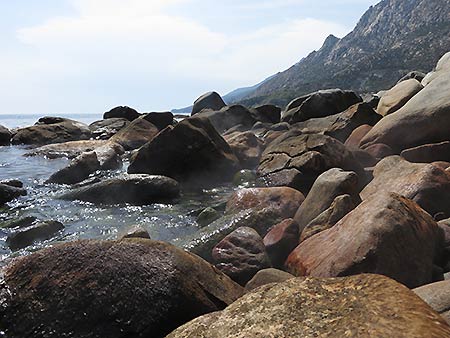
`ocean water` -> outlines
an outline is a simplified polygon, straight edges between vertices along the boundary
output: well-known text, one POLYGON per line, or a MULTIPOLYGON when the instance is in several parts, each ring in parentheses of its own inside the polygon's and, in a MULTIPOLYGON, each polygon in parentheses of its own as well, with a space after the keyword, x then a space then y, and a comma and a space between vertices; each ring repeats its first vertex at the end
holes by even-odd
MULTIPOLYGON (((0 124, 8 128, 16 128, 30 126, 36 123, 38 119, 46 115, 38 114, 0 114, 0 124)), ((55 116, 68 118, 88 124, 98 120, 102 119, 103 114, 99 113, 88 113, 84 114, 51 114, 48 116, 55 116)))
MULTIPOLYGON (((84 202, 59 200, 58 196, 71 187, 44 183, 51 174, 68 164, 68 159, 48 159, 41 157, 27 157, 23 156, 29 149, 25 147, 14 146, 0 147, 0 180, 13 179, 21 179, 29 194, 19 198, 0 208, 0 223, 9 220, 15 220, 29 216, 33 216, 42 221, 47 220, 57 220, 64 224, 65 229, 49 240, 36 242, 33 246, 14 252, 9 249, 6 242, 8 235, 18 229, 0 229, 0 266, 6 264, 10 258, 28 254, 42 248, 53 245, 58 242, 71 241, 79 239, 116 239, 135 226, 140 226, 148 231, 152 239, 167 241, 172 241, 190 234, 198 230, 195 218, 190 212, 225 201, 235 188, 228 186, 194 192, 184 192, 177 204, 156 204, 145 206, 121 205, 105 205, 99 206, 84 202)), ((9 116, 0 118, 0 124, 15 127, 34 124, 40 116, 28 116, 15 120, 9 116)), ((77 117, 72 115, 70 118, 89 123, 102 117, 97 115, 77 117)), ((120 170, 106 173, 106 177, 112 177, 125 171, 129 163, 124 163, 124 167, 120 170)))

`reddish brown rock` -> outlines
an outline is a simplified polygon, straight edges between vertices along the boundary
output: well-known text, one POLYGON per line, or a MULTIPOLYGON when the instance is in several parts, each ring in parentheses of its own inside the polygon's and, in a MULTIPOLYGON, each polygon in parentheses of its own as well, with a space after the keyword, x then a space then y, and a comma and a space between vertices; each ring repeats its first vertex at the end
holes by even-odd
POLYGON ((411 163, 398 156, 391 156, 378 163, 374 170, 374 178, 372 182, 367 185, 361 193, 361 197, 365 200, 384 192, 394 192, 412 200, 419 204, 422 208, 433 216, 441 212, 446 217, 450 217, 450 172, 445 171, 431 164, 419 164, 411 163))
POLYGON ((279 283, 296 277, 284 271, 272 268, 267 268, 269 269, 264 269, 257 272, 253 278, 246 284, 245 288, 246 292, 249 292, 264 285, 275 283, 279 283))
POLYGON ((264 149, 264 145, 262 141, 252 132, 248 131, 249 132, 238 133, 234 133, 230 135, 224 137, 227 142, 240 162, 242 168, 249 169, 254 169, 259 163, 260 158, 262 153, 264 149))
POLYGON ((246 227, 240 227, 227 236, 212 249, 212 257, 216 267, 235 281, 244 286, 259 270, 270 267, 270 261, 265 249, 263 240, 254 229, 246 227))
POLYGON ((410 162, 419 163, 428 163, 440 161, 449 162, 450 160, 450 142, 448 141, 432 144, 428 144, 412 148, 402 151, 401 156, 410 162))
POLYGON ((131 150, 139 148, 145 144, 150 141, 157 135, 159 131, 157 127, 145 119, 145 115, 137 118, 127 126, 114 135, 110 140, 119 144, 126 150, 131 150))
POLYGON ((374 127, 366 124, 358 127, 354 129, 352 133, 350 135, 345 142, 345 146, 353 148, 358 148, 360 144, 361 140, 361 139, 374 127))
POLYGON ((294 189, 286 187, 273 187, 271 188, 254 188, 242 189, 234 193, 227 202, 226 213, 229 214, 236 213, 243 210, 256 208, 261 209, 269 208, 275 211, 284 219, 293 217, 298 208, 303 202, 305 198, 302 193, 294 189))
POLYGON ((392 149, 392 148, 387 145, 383 144, 374 144, 365 148, 364 150, 372 156, 378 160, 388 157, 395 154, 395 153, 392 149))
POLYGON ((299 228, 297 223, 292 219, 287 219, 282 222, 274 226, 267 234, 264 238, 264 245, 272 263, 272 266, 282 268, 286 259, 299 243, 299 228))
POLYGON ((345 276, 361 273, 374 273, 386 275, 402 283, 411 288, 420 286, 433 281, 433 263, 439 255, 443 245, 443 235, 442 231, 432 217, 412 201, 395 194, 386 194, 378 193, 372 199, 365 201, 330 229, 315 235, 299 245, 290 255, 286 263, 289 272, 302 276, 327 277, 345 276))

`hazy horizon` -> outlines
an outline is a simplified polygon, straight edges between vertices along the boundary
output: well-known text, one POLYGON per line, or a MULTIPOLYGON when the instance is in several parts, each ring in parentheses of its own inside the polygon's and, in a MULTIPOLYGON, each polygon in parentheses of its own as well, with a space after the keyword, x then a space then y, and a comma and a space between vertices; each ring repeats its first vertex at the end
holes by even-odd
POLYGON ((0 100, 2 104, 0 114, 67 114, 100 113, 119 105, 128 105, 140 111, 161 111, 188 106, 203 92, 215 90, 223 95, 237 88, 254 85, 269 76, 286 69, 314 50, 319 48, 329 33, 341 37, 351 31, 363 13, 379 0, 332 0, 326 1, 294 0, 242 1, 232 0, 222 3, 200 0, 46 0, 37 2, 28 0, 0 3, 4 18, 0 24, 3 33, 0 37, 0 100))

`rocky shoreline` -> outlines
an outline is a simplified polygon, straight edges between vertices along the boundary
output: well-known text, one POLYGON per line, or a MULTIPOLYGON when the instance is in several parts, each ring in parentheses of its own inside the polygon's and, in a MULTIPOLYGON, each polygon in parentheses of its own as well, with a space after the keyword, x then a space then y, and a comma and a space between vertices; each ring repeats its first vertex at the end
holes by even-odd
MULTIPOLYGON (((61 243, 12 260, 0 272, 0 330, 5 337, 315 337, 319 336, 450 337, 450 318, 448 292, 450 276, 450 53, 444 55, 433 72, 418 80, 414 72, 388 91, 369 96, 337 89, 319 91, 295 99, 283 109, 269 105, 253 108, 237 105, 227 106, 216 92, 204 94, 194 103, 191 117, 175 118, 171 112, 142 114, 129 107, 117 107, 104 114, 104 119, 87 125, 66 118, 43 117, 33 126, 12 130, 0 126, 0 146, 23 145, 30 147, 26 157, 69 158, 68 164, 48 177, 46 184, 70 187, 56 199, 85 201, 96 205, 148 205, 154 203, 177 204, 182 194, 233 182, 238 187, 225 202, 190 212, 197 220, 198 231, 171 244, 153 240, 144 229, 136 228, 114 240, 84 240, 61 243), (124 165, 127 173, 109 175, 124 165)), ((60 221, 29 218, 6 220, 0 226, 12 230, 6 242, 12 251, 51 238, 65 227, 60 221)), ((27 186, 14 178, 0 182, 0 204, 4 208, 27 193, 27 186)))

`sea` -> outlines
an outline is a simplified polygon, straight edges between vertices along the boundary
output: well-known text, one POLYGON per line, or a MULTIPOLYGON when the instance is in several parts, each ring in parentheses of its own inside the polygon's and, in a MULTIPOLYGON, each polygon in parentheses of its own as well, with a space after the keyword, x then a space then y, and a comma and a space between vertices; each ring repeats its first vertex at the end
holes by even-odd
MULTIPOLYGON (((63 193, 72 187, 64 185, 46 184, 45 182, 53 173, 67 165, 69 160, 64 158, 58 159, 49 159, 41 157, 24 157, 31 148, 23 146, 0 146, 0 180, 17 179, 23 182, 28 194, 11 202, 6 206, 0 207, 0 266, 4 265, 12 258, 29 254, 37 250, 63 242, 84 239, 116 239, 136 227, 141 227, 147 230, 152 239, 172 242, 189 235, 199 230, 194 211, 226 201, 231 194, 237 188, 230 186, 220 186, 215 188, 196 191, 183 192, 181 197, 175 204, 156 204, 144 206, 124 205, 95 205, 90 203, 77 201, 64 201, 58 198, 63 193), (1 228, 1 224, 10 220, 16 220, 33 215, 39 221, 55 220, 64 224, 65 228, 50 239, 36 242, 29 247, 16 251, 10 251, 6 238, 21 229, 11 229, 1 228)), ((42 115, 0 115, 0 124, 10 128, 15 128, 33 125, 42 115)), ((101 114, 57 115, 89 124, 102 118, 101 114)), ((97 173, 92 175, 103 175, 105 179, 126 172, 129 163, 125 162, 123 168, 116 171, 104 173, 97 173)))

